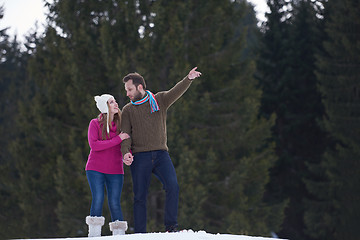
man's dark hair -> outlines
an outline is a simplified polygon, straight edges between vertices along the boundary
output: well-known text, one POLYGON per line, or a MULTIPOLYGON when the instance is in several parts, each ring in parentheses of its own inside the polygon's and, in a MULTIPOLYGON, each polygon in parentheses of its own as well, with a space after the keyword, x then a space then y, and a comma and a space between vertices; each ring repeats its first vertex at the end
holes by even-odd
POLYGON ((126 83, 127 81, 132 80, 134 85, 137 87, 141 84, 143 87, 145 91, 146 87, 146 84, 144 78, 139 74, 135 72, 136 73, 130 73, 126 75, 123 79, 123 82, 126 83))

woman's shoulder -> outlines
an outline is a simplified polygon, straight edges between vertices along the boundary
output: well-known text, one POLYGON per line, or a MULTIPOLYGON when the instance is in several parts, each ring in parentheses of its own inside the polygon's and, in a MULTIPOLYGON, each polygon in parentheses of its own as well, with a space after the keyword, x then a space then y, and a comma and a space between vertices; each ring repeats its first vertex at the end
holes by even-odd
POLYGON ((99 120, 98 118, 94 118, 93 120, 92 118, 89 124, 90 126, 93 125, 99 126, 100 125, 99 120))

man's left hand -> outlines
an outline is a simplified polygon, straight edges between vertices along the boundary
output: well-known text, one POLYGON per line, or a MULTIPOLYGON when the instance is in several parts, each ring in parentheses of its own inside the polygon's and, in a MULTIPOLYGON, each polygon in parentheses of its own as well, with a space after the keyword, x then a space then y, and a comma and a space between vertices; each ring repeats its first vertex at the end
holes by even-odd
POLYGON ((188 77, 191 81, 192 80, 201 76, 201 72, 196 71, 197 67, 194 68, 189 72, 188 77))

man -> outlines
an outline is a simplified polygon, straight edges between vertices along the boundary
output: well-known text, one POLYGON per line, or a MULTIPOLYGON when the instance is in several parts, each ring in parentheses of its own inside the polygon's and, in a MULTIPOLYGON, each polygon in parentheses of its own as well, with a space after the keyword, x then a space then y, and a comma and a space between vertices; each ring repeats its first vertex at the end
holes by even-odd
POLYGON ((144 79, 139 73, 130 73, 123 78, 127 95, 131 101, 122 109, 122 116, 121 131, 130 135, 130 138, 122 141, 121 146, 124 161, 126 165, 131 165, 131 171, 133 183, 134 199, 134 209, 135 233, 146 233, 146 200, 152 172, 163 184, 166 193, 164 222, 166 232, 176 232, 178 228, 177 216, 178 210, 179 189, 175 169, 168 153, 166 129, 166 116, 168 108, 188 89, 194 79, 201 76, 200 72, 196 71, 197 67, 191 70, 187 76, 168 91, 159 92, 155 95, 146 89, 146 84, 144 79))

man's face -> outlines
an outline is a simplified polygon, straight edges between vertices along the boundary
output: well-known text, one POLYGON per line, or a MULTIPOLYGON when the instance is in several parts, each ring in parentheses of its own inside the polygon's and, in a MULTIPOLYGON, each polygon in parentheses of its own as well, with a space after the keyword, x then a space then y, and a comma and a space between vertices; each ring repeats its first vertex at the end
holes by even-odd
POLYGON ((136 101, 141 99, 142 98, 142 94, 141 93, 138 89, 133 83, 133 80, 128 80, 125 84, 125 88, 127 95, 131 101, 136 101))

